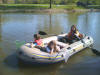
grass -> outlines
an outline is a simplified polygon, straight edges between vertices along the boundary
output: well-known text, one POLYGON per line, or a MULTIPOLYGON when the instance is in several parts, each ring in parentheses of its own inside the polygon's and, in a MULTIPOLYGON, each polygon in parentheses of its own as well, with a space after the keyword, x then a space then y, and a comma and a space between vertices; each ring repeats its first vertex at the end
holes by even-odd
POLYGON ((100 9, 100 5, 88 5, 87 9, 88 8, 91 9, 92 8, 96 9, 100 9))
POLYGON ((78 7, 75 5, 65 5, 57 6, 53 5, 53 8, 58 9, 65 9, 69 10, 80 9, 84 9, 84 7, 78 7))
POLYGON ((48 6, 39 5, 38 3, 38 5, 34 4, 0 4, 0 9, 48 9, 48 6))
MULTIPOLYGON (((49 4, 0 4, 0 9, 6 10, 7 9, 49 9, 49 4)), ((85 9, 82 7, 78 7, 75 5, 52 5, 52 9, 69 9, 67 10, 76 9, 85 9)))
MULTIPOLYGON (((0 9, 4 10, 9 9, 49 9, 49 4, 0 4, 0 9)), ((79 7, 73 4, 74 5, 52 5, 52 9, 65 9, 69 10, 80 9, 87 9, 88 8, 89 10, 91 8, 100 9, 100 5, 89 5, 87 8, 82 7, 79 7)))

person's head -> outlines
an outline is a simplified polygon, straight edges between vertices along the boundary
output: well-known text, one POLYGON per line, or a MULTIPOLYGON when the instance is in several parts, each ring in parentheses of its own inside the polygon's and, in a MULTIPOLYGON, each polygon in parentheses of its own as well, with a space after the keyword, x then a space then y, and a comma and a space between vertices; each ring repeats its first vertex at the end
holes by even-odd
POLYGON ((77 29, 75 25, 72 25, 71 27, 71 31, 76 31, 77 29))
POLYGON ((53 41, 51 41, 48 43, 48 47, 51 49, 56 49, 56 43, 53 39, 53 41))
POLYGON ((34 34, 34 40, 39 40, 41 38, 39 34, 34 34))

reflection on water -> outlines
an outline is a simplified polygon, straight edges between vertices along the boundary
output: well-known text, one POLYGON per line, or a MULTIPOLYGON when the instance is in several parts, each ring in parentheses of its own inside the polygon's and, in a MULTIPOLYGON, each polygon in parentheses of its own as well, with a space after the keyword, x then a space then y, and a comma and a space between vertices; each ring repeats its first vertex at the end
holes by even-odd
MULTIPOLYGON (((92 53, 93 52, 89 49, 86 49, 70 58, 68 62, 66 63, 62 63, 51 65, 38 65, 28 66, 19 61, 16 57, 16 49, 15 42, 16 40, 25 41, 23 40, 27 41, 27 42, 32 40, 33 38, 33 34, 38 32, 40 30, 47 32, 49 34, 59 34, 62 32, 68 32, 72 24, 76 24, 80 32, 91 36, 94 38, 94 42, 95 48, 99 49, 100 48, 99 46, 100 42, 98 41, 100 37, 99 31, 100 25, 100 12, 90 12, 86 13, 59 13, 55 14, 37 13, 4 13, 6 14, 1 13, 0 16, 0 75, 7 75, 8 73, 11 75, 62 75, 77 75, 84 74, 99 75, 100 73, 99 71, 100 67, 98 62, 100 61, 99 57, 92 53), (96 63, 96 65, 93 64, 96 63)), ((44 37, 48 37, 46 36, 41 36, 44 37)))

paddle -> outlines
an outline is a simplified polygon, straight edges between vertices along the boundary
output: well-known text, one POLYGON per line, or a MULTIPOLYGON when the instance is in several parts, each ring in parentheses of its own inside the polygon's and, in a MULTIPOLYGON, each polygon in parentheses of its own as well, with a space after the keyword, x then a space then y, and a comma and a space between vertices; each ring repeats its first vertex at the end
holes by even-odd
POLYGON ((56 36, 56 34, 47 34, 47 33, 43 31, 39 31, 38 34, 43 35, 47 35, 56 36))
POLYGON ((39 31, 38 34, 43 35, 49 35, 47 33, 43 31, 39 31))
MULTIPOLYGON (((100 54, 99 50, 92 48, 94 47, 89 47, 92 51, 93 53, 99 56, 100 56, 100 54)), ((80 40, 84 43, 84 42, 81 38, 80 40)), ((80 38, 78 37, 77 37, 78 39, 80 38)))
POLYGON ((99 57, 100 55, 100 51, 96 49, 95 49, 92 47, 90 47, 90 48, 94 54, 98 55, 99 57))

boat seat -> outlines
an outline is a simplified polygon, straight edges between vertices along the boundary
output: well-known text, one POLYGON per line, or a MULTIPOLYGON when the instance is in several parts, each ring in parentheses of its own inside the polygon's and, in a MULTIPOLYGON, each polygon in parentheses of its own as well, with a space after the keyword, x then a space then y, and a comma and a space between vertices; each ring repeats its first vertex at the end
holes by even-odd
POLYGON ((63 47, 66 47, 70 45, 62 42, 56 41, 57 45, 59 45, 63 47))
POLYGON ((59 39, 55 36, 51 36, 53 37, 50 37, 42 39, 44 44, 46 43, 46 44, 53 40, 57 41, 59 39))

